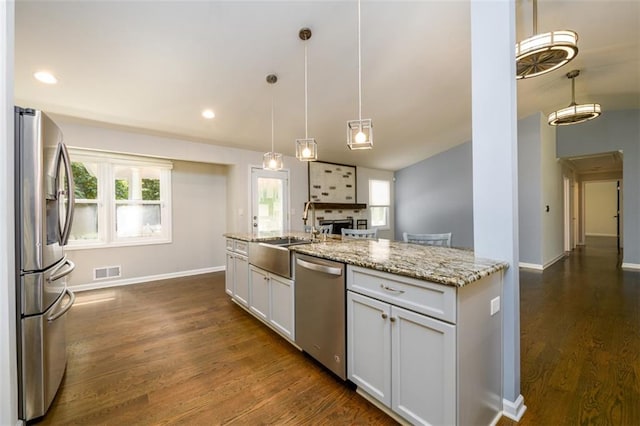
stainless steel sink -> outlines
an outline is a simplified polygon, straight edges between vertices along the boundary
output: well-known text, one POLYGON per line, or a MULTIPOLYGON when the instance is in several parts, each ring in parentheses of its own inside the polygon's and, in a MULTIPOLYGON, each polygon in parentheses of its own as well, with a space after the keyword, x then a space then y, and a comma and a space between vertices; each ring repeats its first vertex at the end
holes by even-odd
POLYGON ((270 240, 262 242, 252 242, 249 246, 249 263, 262 269, 287 278, 291 278, 292 264, 292 252, 287 248, 291 246, 310 243, 310 240, 291 237, 293 238, 282 238, 270 240))

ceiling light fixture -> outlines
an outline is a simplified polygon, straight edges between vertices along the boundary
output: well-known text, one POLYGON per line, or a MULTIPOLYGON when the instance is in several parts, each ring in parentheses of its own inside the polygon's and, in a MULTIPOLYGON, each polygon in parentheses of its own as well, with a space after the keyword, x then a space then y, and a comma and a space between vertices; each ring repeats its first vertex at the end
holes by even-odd
POLYGON ((533 36, 517 43, 515 48, 516 64, 516 79, 522 79, 529 78, 541 75, 554 70, 564 65, 574 58, 578 52, 577 42, 578 36, 574 31, 566 30, 556 31, 540 34, 537 33, 537 0, 533 0, 533 36))
MULTIPOLYGON (((281 153, 276 153, 274 150, 274 104, 273 87, 271 90, 271 151, 264 154, 263 159, 263 169, 276 171, 283 169, 283 157, 281 153)), ((273 86, 278 80, 277 76, 274 74, 269 74, 266 78, 267 83, 273 86)))
POLYGON ((211 110, 210 109, 206 109, 202 111, 202 116, 207 119, 212 119, 215 117, 215 113, 211 110))
POLYGON ((548 115, 548 124, 554 126, 578 124, 596 118, 601 115, 601 107, 598 103, 586 104, 576 104, 575 99, 575 78, 579 75, 580 71, 578 70, 573 70, 565 75, 572 81, 571 89, 572 97, 572 103, 567 107, 556 111, 548 115))
POLYGON ((373 142, 372 119, 362 119, 362 93, 361 62, 361 23, 360 0, 358 0, 358 81, 359 99, 358 97, 359 109, 359 116, 358 120, 352 120, 347 122, 347 145, 351 150, 362 149, 371 149, 373 146, 373 142))
POLYGON ((302 28, 299 32, 299 38, 305 42, 304 54, 305 52, 304 61, 305 104, 305 139, 296 139, 296 157, 301 161, 317 161, 317 143, 314 138, 309 138, 308 135, 308 67, 307 42, 313 34, 309 28, 302 28))
POLYGON ((58 81, 56 77, 54 75, 47 71, 39 71, 35 73, 34 74, 34 78, 43 83, 53 85, 51 84, 56 84, 58 81))

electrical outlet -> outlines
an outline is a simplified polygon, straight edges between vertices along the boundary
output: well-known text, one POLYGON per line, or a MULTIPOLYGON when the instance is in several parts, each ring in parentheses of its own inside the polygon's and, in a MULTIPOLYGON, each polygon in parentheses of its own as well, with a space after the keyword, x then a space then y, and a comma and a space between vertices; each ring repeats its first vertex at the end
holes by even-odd
POLYGON ((500 311, 500 298, 499 296, 491 300, 490 305, 490 312, 491 316, 495 315, 496 313, 500 311))

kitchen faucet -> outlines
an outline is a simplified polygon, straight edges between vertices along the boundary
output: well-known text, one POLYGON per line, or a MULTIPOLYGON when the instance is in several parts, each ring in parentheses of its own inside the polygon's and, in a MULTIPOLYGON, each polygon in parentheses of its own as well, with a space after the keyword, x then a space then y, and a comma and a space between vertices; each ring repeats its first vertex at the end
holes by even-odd
POLYGON ((311 206, 312 214, 312 220, 311 229, 310 231, 312 235, 312 240, 318 233, 319 235, 319 230, 316 229, 315 224, 315 206, 314 202, 310 201, 309 201, 305 203, 305 207, 303 213, 302 219, 305 226, 307 224, 309 207, 310 208, 311 206))

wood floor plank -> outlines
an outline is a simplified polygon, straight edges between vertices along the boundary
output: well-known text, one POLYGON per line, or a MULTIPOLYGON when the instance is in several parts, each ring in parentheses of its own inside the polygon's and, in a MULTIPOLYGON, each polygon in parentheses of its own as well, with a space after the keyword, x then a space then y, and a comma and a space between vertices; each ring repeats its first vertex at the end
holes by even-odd
POLYGON ((68 318, 68 366, 63 383, 49 412, 40 423, 44 425, 79 424, 83 425, 182 424, 196 425, 231 424, 397 424, 393 420, 358 395, 351 389, 232 302, 224 292, 224 273, 213 274, 79 293, 68 318))

